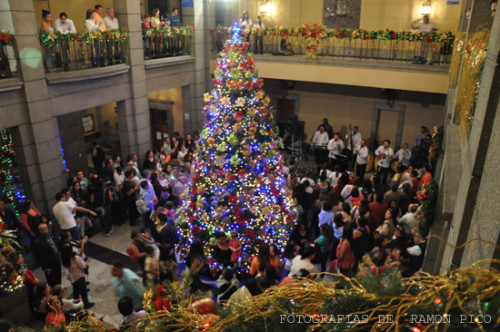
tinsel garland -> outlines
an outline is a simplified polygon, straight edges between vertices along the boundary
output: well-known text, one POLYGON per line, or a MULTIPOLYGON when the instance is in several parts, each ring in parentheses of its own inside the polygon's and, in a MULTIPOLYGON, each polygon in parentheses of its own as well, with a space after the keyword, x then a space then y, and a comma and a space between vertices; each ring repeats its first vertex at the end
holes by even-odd
POLYGON ((180 36, 184 36, 191 37, 194 33, 194 28, 188 25, 181 27, 170 27, 162 28, 160 27, 147 29, 143 31, 143 38, 155 36, 160 37, 169 37, 174 38, 180 36))
MULTIPOLYGON (((460 43, 460 49, 463 53, 463 57, 461 63, 461 67, 460 78, 455 105, 455 117, 454 122, 460 124, 460 133, 463 138, 468 137, 474 116, 475 105, 486 57, 488 43, 490 35, 490 30, 485 30, 472 34, 464 44, 460 43)), ((456 63, 460 58, 454 58, 455 63, 452 63, 452 67, 456 67, 456 63)))
MULTIPOLYGON (((123 327, 121 331, 151 331, 155 330, 168 331, 307 331, 425 331, 497 331, 500 321, 500 271, 487 267, 493 263, 498 264, 499 260, 483 260, 468 268, 454 270, 446 275, 435 276, 421 272, 410 278, 397 278, 390 270, 369 282, 363 282, 341 276, 339 283, 328 283, 306 279, 298 280, 286 286, 272 287, 262 294, 213 314, 197 315, 187 305, 170 312, 164 311, 157 312, 127 327, 123 327), (386 294, 388 289, 392 289, 391 295, 386 294)), ((73 331, 88 331, 88 322, 70 323, 67 329, 73 331)), ((103 323, 96 322, 92 330, 99 330, 103 323)))
MULTIPOLYGON (((343 29, 339 28, 333 29, 327 29, 326 26, 316 23, 314 24, 303 24, 293 28, 275 27, 269 27, 264 29, 252 28, 246 28, 242 33, 249 36, 256 35, 279 36, 283 37, 292 36, 301 36, 308 37, 312 34, 316 34, 324 38, 347 39, 380 40, 403 40, 413 42, 450 42, 452 47, 455 37, 452 32, 438 33, 434 32, 428 33, 415 33, 408 31, 378 30, 356 29, 343 29)), ((211 29, 212 35, 223 34, 231 34, 232 27, 227 27, 220 26, 211 29)))
POLYGON ((75 34, 71 33, 66 33, 62 34, 57 32, 44 33, 40 33, 39 36, 42 46, 47 47, 51 47, 55 45, 68 45, 71 43, 84 43, 88 44, 92 43, 96 39, 101 42, 106 42, 125 43, 129 36, 129 32, 125 29, 116 29, 114 30, 110 30, 103 32, 99 31, 87 32, 82 34, 78 33, 75 34))

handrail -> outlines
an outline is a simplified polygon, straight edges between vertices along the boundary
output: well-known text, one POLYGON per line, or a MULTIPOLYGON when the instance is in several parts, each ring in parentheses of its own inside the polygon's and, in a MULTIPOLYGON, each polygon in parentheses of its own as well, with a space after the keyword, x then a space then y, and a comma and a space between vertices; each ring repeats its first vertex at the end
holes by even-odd
MULTIPOLYGON (((274 55, 293 55, 298 54, 313 58, 320 56, 327 56, 345 58, 370 59, 400 61, 415 61, 422 62, 431 61, 441 63, 449 63, 448 57, 451 53, 455 37, 452 32, 442 33, 433 32, 429 33, 415 33, 407 31, 352 29, 328 29, 324 26, 317 24, 304 24, 297 27, 289 28, 279 27, 259 29, 246 27, 242 32, 242 36, 250 43, 250 49, 256 53, 270 53, 274 55)), ((212 43, 212 50, 217 52, 223 49, 224 42, 232 37, 232 28, 219 26, 211 29, 212 43)))
POLYGON ((44 62, 46 71, 51 72, 55 70, 61 70, 65 71, 85 69, 96 67, 100 67, 118 64, 126 62, 126 53, 127 41, 129 37, 128 31, 124 29, 119 29, 115 30, 109 30, 104 32, 98 31, 89 32, 81 34, 51 32, 47 33, 43 32, 39 35, 41 44, 44 54, 44 62))
POLYGON ((7 48, 13 45, 14 40, 14 36, 8 31, 1 30, 0 33, 0 79, 8 78, 12 77, 12 74, 9 61, 7 48))
POLYGON ((194 30, 192 26, 185 26, 183 27, 177 27, 157 28, 143 29, 142 33, 143 37, 144 55, 146 60, 167 57, 187 55, 191 55, 191 40, 194 33, 194 30))

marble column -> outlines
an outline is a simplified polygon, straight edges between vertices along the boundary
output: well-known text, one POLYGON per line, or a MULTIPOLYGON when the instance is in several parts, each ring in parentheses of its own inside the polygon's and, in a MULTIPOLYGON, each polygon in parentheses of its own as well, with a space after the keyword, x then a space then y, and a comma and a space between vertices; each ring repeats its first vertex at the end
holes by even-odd
POLYGON ((121 27, 129 30, 129 39, 128 62, 130 66, 130 98, 117 102, 118 120, 119 132, 122 154, 125 159, 128 154, 136 154, 140 159, 151 146, 151 137, 150 118, 148 102, 148 98, 146 90, 143 45, 142 41, 141 18, 140 5, 138 1, 134 0, 114 0, 114 8, 121 27))
MULTIPOLYGON (((499 55, 500 43, 500 19, 498 15, 494 20, 489 41, 488 50, 470 134, 467 141, 463 143, 461 155, 462 170, 448 240, 451 244, 460 245, 471 239, 481 238, 497 244, 499 239, 500 227, 498 196, 500 191, 498 183, 498 164, 500 160, 500 153, 496 148, 500 143, 500 120, 499 103, 500 81, 499 55)), ((467 267, 479 260, 498 256, 499 252, 492 245, 474 241, 462 249, 455 249, 446 246, 440 272, 445 273, 453 266, 467 267)), ((454 172, 454 165, 450 163, 447 167, 447 172, 454 172)))
POLYGON ((193 84, 187 87, 183 87, 183 98, 184 114, 188 114, 189 120, 184 119, 184 129, 185 133, 190 133, 196 130, 202 129, 204 122, 203 114, 201 110, 204 105, 203 98, 203 94, 212 90, 210 67, 210 45, 211 41, 210 34, 210 28, 215 26, 215 2, 210 0, 194 0, 194 8, 183 8, 183 23, 194 26, 194 35, 191 47, 195 61, 193 75, 193 84))
POLYGON ((13 137, 17 159, 24 187, 28 194, 39 207, 47 212, 50 206, 54 201, 54 196, 56 192, 66 185, 59 139, 57 120, 51 113, 48 100, 48 93, 40 48, 40 42, 36 34, 37 30, 33 0, 9 0, 15 36, 15 44, 19 73, 24 83, 24 90, 27 114, 26 115, 26 124, 13 128, 13 137))

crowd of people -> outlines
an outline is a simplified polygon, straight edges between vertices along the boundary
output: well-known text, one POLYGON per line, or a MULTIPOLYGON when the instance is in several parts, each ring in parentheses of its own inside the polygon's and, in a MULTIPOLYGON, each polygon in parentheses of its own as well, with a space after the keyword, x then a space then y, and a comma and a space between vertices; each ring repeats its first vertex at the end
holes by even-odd
MULTIPOLYGON (((299 209, 296 225, 282 253, 274 243, 260 244, 258 256, 251 258, 250 271, 235 274, 236 261, 243 249, 236 232, 228 239, 224 233, 216 234, 217 242, 211 251, 214 259, 226 269, 216 271, 210 270, 207 257, 208 252, 200 241, 193 242, 186 257, 178 255, 179 237, 174 212, 180 203, 180 197, 188 182, 197 135, 182 137, 177 133, 166 137, 161 146, 146 153, 140 167, 136 155, 130 154, 123 163, 118 153, 109 158, 99 144, 93 142, 91 150, 94 173, 88 176, 82 171, 66 172, 68 186, 55 194, 56 203, 51 210, 53 218, 43 214, 30 200, 26 200, 20 219, 0 201, 0 215, 6 227, 17 233, 18 239, 28 238, 35 257, 45 274, 46 283, 33 278, 24 279, 30 290, 30 299, 36 314, 50 325, 65 324, 93 306, 87 294, 89 269, 84 251, 89 237, 99 228, 109 237, 114 227, 127 221, 134 227, 127 253, 140 267, 139 274, 127 268, 123 261, 117 260, 111 264, 112 284, 121 298, 118 306, 126 322, 143 317, 142 300, 144 288, 170 281, 181 281, 182 266, 190 278, 189 293, 211 290, 218 303, 230 303, 248 299, 272 286, 290 284, 298 277, 318 278, 318 272, 334 272, 362 278, 369 270, 379 275, 389 268, 397 269, 402 276, 409 276, 421 269, 426 248, 421 225, 422 215, 419 194, 430 183, 432 176, 425 152, 428 147, 429 134, 424 126, 416 138, 416 146, 410 151, 407 143, 394 154, 387 139, 373 153, 378 156, 377 169, 365 175, 369 150, 356 125, 346 136, 335 133, 326 118, 312 138, 316 163, 308 167, 300 166, 291 158, 283 169, 299 209), (73 302, 64 298, 65 290, 61 285, 62 265, 73 287, 73 302), (396 161, 400 164, 393 170, 390 165, 396 161)), ((2 248, 2 257, 13 255, 21 259, 23 253, 2 248)))
MULTIPOLYGON (((107 16, 103 17, 104 8, 101 4, 96 4, 93 9, 88 9, 86 12, 84 26, 85 32, 104 31, 119 29, 120 25, 115 15, 115 10, 111 7, 107 7, 107 16)), ((67 12, 61 12, 58 19, 55 22, 53 27, 52 22, 52 15, 50 11, 46 10, 42 10, 42 22, 40 32, 47 34, 58 33, 62 35, 68 33, 76 34, 77 30, 73 21, 68 16, 67 12)), ((56 54, 56 43, 47 43, 45 46, 45 66, 48 72, 53 72, 57 62, 63 62, 65 67, 64 70, 68 71, 69 61, 68 55, 69 49, 68 45, 61 45, 63 51, 56 54), (58 55, 60 58, 56 59, 58 55)), ((95 67, 101 67, 101 58, 99 52, 99 43, 98 39, 94 39, 94 49, 92 53, 92 65, 95 67)))
MULTIPOLYGON (((108 158, 100 145, 94 142, 90 151, 95 171, 88 177, 80 170, 73 173, 66 170, 67 186, 55 194, 56 204, 52 207, 51 214, 42 214, 30 199, 26 199, 19 218, 4 200, 0 200, 0 217, 3 230, 9 230, 21 246, 16 249, 9 245, 2 249, 1 259, 11 259, 12 263, 26 273, 25 282, 29 289, 30 301, 36 317, 45 321, 47 325, 61 325, 84 314, 89 314, 87 310, 95 306, 88 297, 89 269, 85 252, 88 237, 101 230, 105 236, 110 236, 114 225, 120 225, 127 221, 132 225, 140 226, 141 231, 133 231, 129 254, 132 259, 138 263, 142 271, 143 281, 133 271, 123 267, 123 262, 113 262, 111 271, 113 287, 117 290, 122 300, 126 296, 132 297, 135 307, 140 310, 144 284, 157 284, 161 280, 178 280, 177 264, 173 248, 178 242, 174 221, 174 211, 180 202, 179 198, 186 186, 195 147, 195 138, 188 134, 184 139, 177 133, 166 137, 161 147, 147 152, 139 168, 137 155, 129 154, 124 164, 118 154, 108 158), (32 251, 34 258, 44 272, 46 283, 37 280, 21 259, 23 251, 32 251), (72 285, 74 301, 66 300, 61 283, 64 272, 72 285)), ((122 303, 118 306, 127 312, 128 305, 122 303)))

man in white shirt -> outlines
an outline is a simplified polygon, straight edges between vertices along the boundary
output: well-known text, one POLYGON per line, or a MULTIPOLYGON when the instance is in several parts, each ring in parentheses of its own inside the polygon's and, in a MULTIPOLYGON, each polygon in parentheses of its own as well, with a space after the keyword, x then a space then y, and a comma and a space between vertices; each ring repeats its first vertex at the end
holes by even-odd
POLYGON ((429 17, 428 15, 424 15, 421 22, 420 19, 419 19, 413 22, 411 28, 414 29, 418 29, 420 33, 430 33, 438 30, 438 26, 434 23, 429 21, 429 17))
POLYGON ((76 34, 77 32, 73 21, 66 16, 68 15, 64 12, 61 12, 58 19, 55 22, 55 28, 56 32, 58 32, 62 34, 65 33, 71 33, 76 34))
POLYGON ((406 234, 411 234, 411 230, 415 228, 416 226, 418 230, 419 224, 419 220, 416 216, 415 214, 417 210, 417 206, 414 204, 410 204, 408 207, 408 212, 403 216, 399 219, 398 224, 402 226, 404 229, 406 234))
POLYGON ((112 30, 119 29, 119 23, 116 17, 115 16, 115 12, 113 8, 112 7, 108 7, 110 8, 107 8, 107 17, 104 18, 104 22, 108 30, 112 30))
POLYGON ((332 169, 337 165, 339 164, 339 156, 344 148, 344 146, 343 141, 339 138, 339 134, 335 132, 334 137, 334 138, 329 141, 328 146, 329 155, 330 163, 330 168, 332 169))
POLYGON ((366 140, 362 139, 360 142, 360 144, 355 147, 354 154, 356 158, 356 175, 362 180, 360 181, 364 181, 364 177, 366 169, 367 163, 367 159, 369 151, 366 145, 366 140))
MULTIPOLYGON (((429 21, 429 15, 424 15, 421 22, 418 22, 421 20, 417 20, 413 22, 411 28, 414 29, 418 29, 420 33, 431 33, 438 30, 438 26, 434 23, 429 21)), ((430 42, 421 42, 420 45, 420 56, 426 58, 428 64, 433 64, 433 55, 432 50, 430 46, 430 42)))
POLYGON ((409 145, 406 143, 404 143, 402 148, 397 151, 395 156, 397 159, 400 165, 404 165, 407 169, 410 165, 411 152, 409 149, 409 145))
POLYGON ((57 221, 61 230, 65 230, 70 232, 74 240, 77 241, 81 240, 81 236, 73 214, 75 210, 77 211, 89 213, 94 216, 96 216, 96 213, 88 209, 81 207, 77 206, 75 201, 71 199, 69 192, 64 188, 65 195, 60 192, 56 194, 55 198, 58 202, 54 206, 52 210, 53 214, 57 221))
POLYGON ((354 126, 352 129, 352 134, 351 136, 351 132, 347 133, 345 137, 345 138, 347 142, 347 147, 350 151, 351 149, 351 138, 352 140, 352 145, 353 149, 357 147, 357 146, 361 144, 362 136, 360 132, 357 130, 359 129, 358 126, 354 126))
POLYGON ((378 172, 382 179, 382 184, 386 184, 389 171, 391 163, 393 156, 393 151, 390 147, 390 140, 385 140, 381 146, 379 146, 375 152, 375 155, 380 158, 378 161, 378 172))
POLYGON ((320 125, 319 128, 313 136, 312 143, 315 149, 316 162, 317 166, 322 167, 327 161, 328 156, 328 152, 327 148, 329 141, 329 137, 324 125, 320 125))
POLYGON ((332 209, 333 207, 331 202, 327 201, 324 201, 322 210, 318 215, 318 219, 319 221, 317 226, 321 228, 322 225, 326 223, 327 224, 333 228, 333 224, 334 216, 332 209))

